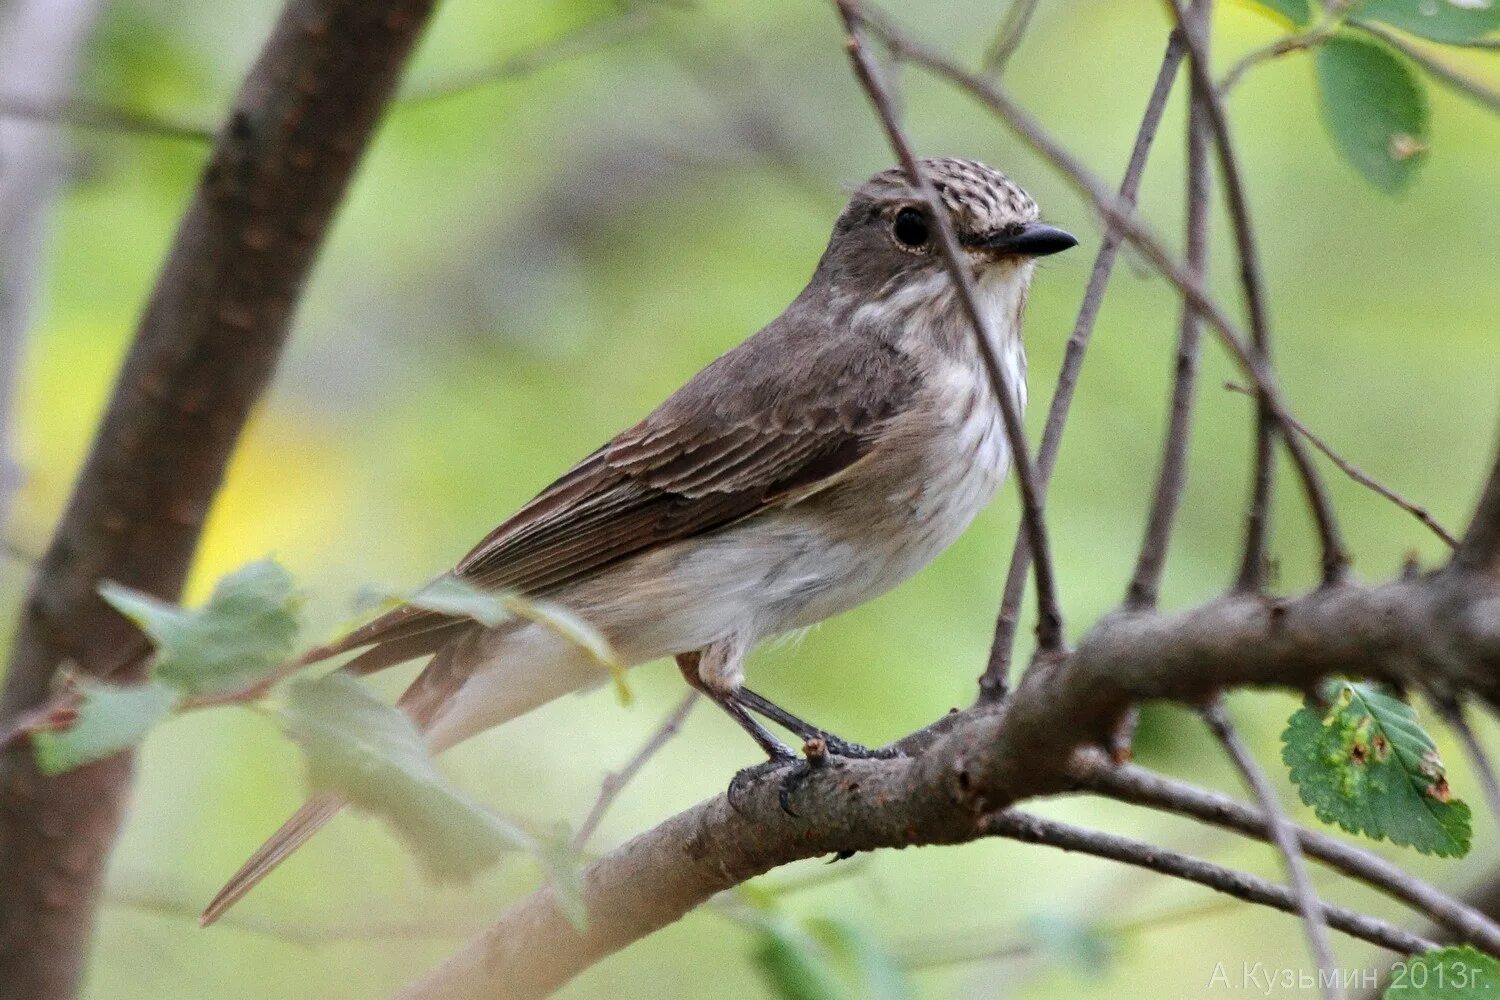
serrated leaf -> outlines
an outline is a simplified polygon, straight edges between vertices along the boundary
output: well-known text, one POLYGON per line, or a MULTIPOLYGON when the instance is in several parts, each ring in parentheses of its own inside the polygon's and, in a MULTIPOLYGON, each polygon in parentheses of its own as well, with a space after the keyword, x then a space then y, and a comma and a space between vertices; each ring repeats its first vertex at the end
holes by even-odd
POLYGON ((80 677, 76 682, 80 700, 76 708, 76 717, 64 727, 34 731, 30 737, 38 769, 45 775, 57 775, 95 761, 107 758, 138 745, 153 727, 169 715, 178 701, 178 692, 163 684, 152 682, 135 685, 116 685, 80 677))
POLYGON ((310 782, 315 789, 333 791, 386 820, 411 847, 426 870, 438 879, 467 879, 491 865, 507 850, 537 850, 537 846, 528 835, 497 817, 455 789, 437 769, 415 725, 405 713, 380 701, 353 677, 337 673, 315 680, 299 680, 290 685, 282 717, 289 733, 306 754, 310 782))
POLYGON ((446 614, 470 618, 490 628, 517 617, 539 624, 582 649, 599 665, 610 672, 621 702, 628 705, 632 696, 625 679, 626 666, 605 637, 587 621, 561 605, 551 602, 527 598, 513 592, 488 590, 451 576, 445 576, 428 585, 408 600, 413 605, 446 614))
POLYGON ((188 695, 223 693, 245 688, 270 673, 292 655, 299 626, 298 613, 300 603, 289 572, 270 559, 249 564, 220 580, 208 602, 198 609, 185 609, 113 582, 102 583, 98 591, 104 600, 142 629, 154 643, 157 651, 151 676, 188 695))
POLYGON ((1304 803, 1312 807, 1323 822, 1336 824, 1346 830, 1441 856, 1462 856, 1468 852, 1471 840, 1471 817, 1468 805, 1453 798, 1432 739, 1421 727, 1411 706, 1378 685, 1335 681, 1326 686, 1326 713, 1310 703, 1293 714, 1283 735, 1283 759, 1304 803))
POLYGON ((1371 184, 1387 192, 1397 192, 1409 184, 1428 151, 1429 132, 1427 95, 1422 83, 1408 62, 1383 46, 1342 32, 1317 47, 1315 59, 1324 122, 1340 153, 1371 184))
POLYGON ((813 918, 799 923, 777 914, 767 914, 760 922, 760 937, 752 956, 774 994, 787 1000, 902 1000, 913 993, 900 967, 878 941, 855 925, 829 918, 813 918))
POLYGON ((1383 996, 1387 1000, 1490 1000, 1500 995, 1500 962, 1470 946, 1440 948, 1414 956, 1392 969, 1389 985, 1383 996))
POLYGON ((1309 0, 1251 0, 1252 5, 1275 16, 1279 20, 1284 20, 1293 26, 1300 27, 1308 25, 1312 19, 1312 10, 1309 0))
POLYGON ((1500 29, 1500 0, 1368 0, 1352 13, 1364 20, 1379 21, 1415 35, 1439 42, 1459 43, 1473 41, 1500 29))

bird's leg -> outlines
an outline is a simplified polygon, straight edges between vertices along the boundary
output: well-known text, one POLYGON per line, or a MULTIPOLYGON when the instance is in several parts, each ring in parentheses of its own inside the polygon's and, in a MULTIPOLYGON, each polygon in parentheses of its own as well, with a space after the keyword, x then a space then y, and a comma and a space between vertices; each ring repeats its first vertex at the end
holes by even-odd
POLYGON ((721 684, 711 683, 704 677, 703 662, 705 652, 709 654, 709 676, 717 678, 714 660, 726 654, 712 645, 706 650, 680 654, 675 657, 678 666, 688 684, 703 694, 716 704, 750 735, 767 755, 772 764, 796 759, 796 754, 758 722, 736 701, 733 690, 721 684))
POLYGON ((805 721, 748 688, 740 687, 733 697, 740 705, 783 727, 805 741, 817 739, 822 741, 827 753, 836 756, 855 758, 890 758, 898 755, 897 751, 889 749, 872 749, 846 740, 805 721))

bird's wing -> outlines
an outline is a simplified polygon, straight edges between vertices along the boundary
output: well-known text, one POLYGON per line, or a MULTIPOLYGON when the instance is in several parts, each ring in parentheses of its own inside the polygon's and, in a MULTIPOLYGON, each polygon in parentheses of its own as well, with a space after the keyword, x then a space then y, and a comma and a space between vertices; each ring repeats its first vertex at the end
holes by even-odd
MULTIPOLYGON (((917 380, 904 356, 890 347, 853 344, 841 337, 801 350, 794 336, 782 335, 781 351, 748 351, 751 341, 717 360, 643 420, 576 465, 488 535, 456 565, 453 576, 480 587, 541 595, 595 574, 620 561, 673 542, 700 535, 775 507, 789 505, 832 484, 871 450, 882 425, 911 401, 917 380)), ((427 652, 434 633, 463 626, 461 620, 409 605, 396 608, 315 654, 314 659, 378 643, 382 647, 364 654, 370 670, 427 652)))

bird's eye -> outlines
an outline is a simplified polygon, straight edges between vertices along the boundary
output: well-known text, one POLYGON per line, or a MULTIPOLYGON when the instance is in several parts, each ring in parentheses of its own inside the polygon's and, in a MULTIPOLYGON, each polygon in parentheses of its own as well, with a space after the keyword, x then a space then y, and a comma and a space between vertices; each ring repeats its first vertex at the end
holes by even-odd
POLYGON ((892 229, 895 239, 904 246, 911 248, 918 248, 926 245, 930 236, 928 221, 921 211, 908 207, 900 210, 895 217, 892 229))

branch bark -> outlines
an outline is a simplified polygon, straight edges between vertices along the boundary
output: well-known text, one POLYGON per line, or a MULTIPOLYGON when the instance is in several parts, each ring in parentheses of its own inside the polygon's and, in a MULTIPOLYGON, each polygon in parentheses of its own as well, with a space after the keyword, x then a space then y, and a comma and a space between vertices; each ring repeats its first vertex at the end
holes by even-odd
MULTIPOLYGON (((127 678, 140 673, 138 634, 95 595, 99 581, 110 578, 169 600, 178 594, 225 465, 251 407, 269 381, 293 314, 293 308, 332 218, 433 4, 431 0, 292 0, 236 98, 142 319, 97 437, 25 604, 0 706, 3 719, 41 703, 60 664, 127 678)), ((74 994, 93 920, 104 864, 118 827, 134 764, 127 754, 51 779, 41 778, 24 749, 0 759, 0 996, 45 1000, 74 994)))
MULTIPOLYGON (((1465 904, 1377 855, 1317 830, 1293 827, 1304 854, 1423 913, 1445 932, 1445 938, 1469 942, 1492 954, 1500 954, 1500 928, 1482 907, 1465 904)), ((1183 816, 1269 842, 1269 822, 1264 813, 1224 795, 1167 777, 1134 765, 1118 766, 1097 751, 1076 754, 1073 766, 1078 789, 1183 816)))
POLYGON ((1119 612, 1101 621, 1070 656, 1036 662, 1001 707, 981 706, 950 715, 918 755, 885 760, 831 760, 814 769, 792 795, 795 818, 780 807, 780 771, 742 783, 733 800, 722 794, 664 822, 591 864, 583 876, 588 928, 573 929, 546 888, 511 909, 454 957, 400 994, 408 1000, 474 996, 532 996, 545 994, 612 952, 674 921, 717 893, 786 863, 830 853, 967 842, 986 834, 984 818, 1024 799, 1076 790, 1080 783, 1072 765, 1079 749, 1097 744, 1129 705, 1145 699, 1172 699, 1194 704, 1224 687, 1279 685, 1304 690, 1329 673, 1407 683, 1435 675, 1494 704, 1500 703, 1500 581, 1463 573, 1444 573, 1367 588, 1343 583, 1280 602, 1238 592, 1184 613, 1119 612))

